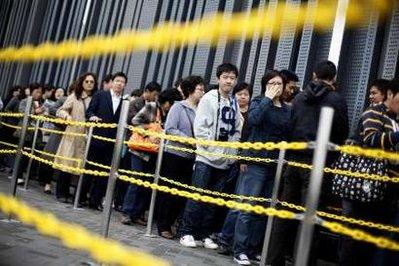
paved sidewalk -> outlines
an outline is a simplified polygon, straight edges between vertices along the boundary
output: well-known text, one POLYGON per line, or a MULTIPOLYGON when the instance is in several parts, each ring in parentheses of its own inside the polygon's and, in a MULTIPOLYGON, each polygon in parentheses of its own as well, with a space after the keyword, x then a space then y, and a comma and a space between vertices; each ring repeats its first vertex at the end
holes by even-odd
MULTIPOLYGON (((55 239, 44 237, 39 234, 35 230, 20 223, 14 223, 0 222, 0 265, 13 265, 17 266, 30 265, 44 265, 48 266, 53 265, 87 265, 94 264, 93 260, 86 253, 67 249, 63 247, 61 242, 55 239)), ((153 238, 144 237, 145 227, 139 226, 127 226, 122 224, 118 221, 120 214, 113 211, 110 227, 110 237, 128 245, 135 249, 139 249, 157 256, 161 257, 175 265, 230 265, 234 263, 231 257, 223 256, 218 254, 214 251, 199 248, 195 249, 185 248, 180 245, 177 240, 171 241, 159 237, 153 238)), ((57 202, 53 196, 42 193, 40 187, 33 181, 28 191, 18 190, 18 197, 29 204, 42 210, 51 212, 61 219, 69 222, 73 222, 81 225, 95 232, 99 233, 101 229, 101 213, 96 211, 88 210, 73 210, 71 204, 65 204, 57 202)), ((0 174, 0 192, 8 192, 10 182, 6 176, 0 174)), ((0 212, 0 219, 5 218, 0 212)))

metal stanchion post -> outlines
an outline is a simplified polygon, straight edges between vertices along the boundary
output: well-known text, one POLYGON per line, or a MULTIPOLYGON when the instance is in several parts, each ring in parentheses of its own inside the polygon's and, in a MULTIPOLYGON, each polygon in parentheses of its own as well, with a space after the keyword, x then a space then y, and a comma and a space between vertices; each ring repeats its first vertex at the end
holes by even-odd
MULTIPOLYGON (((282 149, 281 149, 279 153, 278 163, 277 166, 272 196, 270 207, 275 208, 277 201, 278 193, 280 185, 283 168, 285 161, 285 156, 286 150, 282 149)), ((268 218, 267 225, 265 233, 264 242, 261 257, 260 265, 266 265, 266 263, 272 230, 272 225, 274 220, 273 216, 269 216, 268 218)))
MULTIPOLYGON (((83 161, 81 167, 84 168, 85 168, 89 151, 92 137, 93 135, 93 126, 90 126, 86 140, 85 152, 83 161)), ((79 208, 78 208, 79 198, 80 198, 84 174, 81 174, 79 177, 77 186, 75 194, 74 204, 73 208, 76 209, 81 209, 79 208)))
MULTIPOLYGON (((118 173, 117 173, 120 161, 121 154, 122 148, 124 141, 125 136, 125 132, 127 125, 127 120, 129 104, 129 100, 123 100, 122 105, 120 117, 118 125, 115 146, 114 146, 112 162, 107 186, 105 201, 102 220, 102 234, 104 237, 108 237, 110 219, 111 217, 112 205, 113 197, 116 181, 118 177, 118 173)), ((104 178, 103 176, 98 178, 104 178)))
MULTIPOLYGON (((40 119, 38 119, 37 121, 36 119, 34 134, 32 143, 31 148, 31 154, 34 154, 35 149, 36 145, 37 138, 39 130, 40 119)), ((24 183, 24 190, 27 190, 28 186, 28 183, 30 175, 32 165, 33 161, 33 159, 31 158, 29 158, 29 162, 28 163, 26 175, 24 183)))
POLYGON ((22 156, 22 151, 24 144, 27 130, 28 126, 29 117, 32 105, 33 98, 30 95, 27 99, 26 107, 25 110, 23 120, 20 137, 16 155, 14 164, 12 177, 11 182, 11 189, 10 193, 14 196, 16 196, 17 181, 21 162, 22 156))
MULTIPOLYGON (((153 218, 154 214, 155 206, 157 191, 155 188, 152 192, 148 218, 146 232, 145 236, 149 237, 153 237, 152 232, 153 218)), ((161 139, 160 142, 156 166, 154 181, 155 184, 158 184, 159 180, 162 163, 164 148, 164 139, 161 139)))
POLYGON ((295 266, 307 266, 313 233, 320 193, 322 183, 323 171, 327 154, 328 146, 333 119, 334 111, 331 107, 323 107, 321 111, 316 143, 316 147, 314 151, 311 175, 306 201, 306 209, 300 230, 299 240, 296 253, 295 262, 295 266))

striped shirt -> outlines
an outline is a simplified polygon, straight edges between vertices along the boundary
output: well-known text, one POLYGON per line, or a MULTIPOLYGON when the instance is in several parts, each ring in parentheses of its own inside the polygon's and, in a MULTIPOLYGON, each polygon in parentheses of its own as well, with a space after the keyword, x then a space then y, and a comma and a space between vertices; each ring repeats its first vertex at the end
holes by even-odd
POLYGON ((379 148, 386 150, 393 150, 396 143, 392 143, 392 135, 394 131, 392 122, 395 120, 388 115, 387 108, 384 104, 380 104, 369 108, 362 114, 362 123, 363 129, 362 134, 363 144, 368 147, 372 147, 379 148))
MULTIPOLYGON (((377 148, 382 149, 388 151, 395 151, 395 145, 398 144, 393 141, 394 127, 395 119, 389 115, 387 107, 383 103, 375 106, 369 107, 362 115, 362 123, 363 129, 361 135, 363 141, 363 145, 367 147, 377 148)), ((399 172, 398 165, 389 164, 388 167, 390 176, 398 176, 399 172)))

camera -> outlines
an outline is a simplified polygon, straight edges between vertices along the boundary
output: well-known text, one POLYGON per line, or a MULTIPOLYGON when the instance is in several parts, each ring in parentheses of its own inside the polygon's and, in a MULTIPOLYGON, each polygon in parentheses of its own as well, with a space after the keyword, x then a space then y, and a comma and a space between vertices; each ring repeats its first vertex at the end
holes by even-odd
POLYGON ((228 132, 222 129, 221 129, 217 140, 220 141, 225 141, 227 142, 228 140, 228 136, 229 138, 228 132))

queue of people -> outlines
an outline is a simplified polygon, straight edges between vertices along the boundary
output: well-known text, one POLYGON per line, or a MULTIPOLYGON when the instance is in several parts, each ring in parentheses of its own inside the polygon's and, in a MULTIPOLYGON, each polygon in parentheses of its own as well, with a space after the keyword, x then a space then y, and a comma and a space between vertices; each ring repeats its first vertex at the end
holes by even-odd
MULTIPOLYGON (((14 86, 1 104, 5 112, 24 112, 27 98, 30 94, 34 101, 31 114, 50 115, 64 120, 118 123, 123 99, 131 98, 127 123, 132 126, 157 131, 176 136, 224 142, 308 142, 315 141, 321 108, 327 105, 335 110, 330 141, 339 145, 346 143, 396 152, 399 141, 399 128, 396 121, 399 113, 399 84, 397 80, 377 80, 370 85, 370 106, 366 108, 354 133, 349 137, 348 109, 341 90, 337 85, 337 68, 331 61, 322 61, 315 66, 312 78, 302 90, 297 85, 299 78, 290 70, 268 70, 261 79, 260 94, 252 97, 253 87, 245 82, 238 83, 239 71, 235 65, 228 63, 219 64, 216 71, 217 85, 211 89, 201 76, 189 76, 177 81, 174 88, 163 90, 161 85, 154 81, 147 84, 142 90, 136 89, 128 98, 124 93, 128 78, 123 72, 107 75, 99 85, 95 73, 84 73, 66 91, 61 88, 32 84, 26 87, 14 86)), ((156 205, 156 222, 159 235, 167 239, 178 239, 182 246, 192 248, 202 246, 232 257, 239 265, 249 265, 260 258, 267 217, 251 213, 225 208, 160 192, 156 205)), ((182 143, 168 140, 165 144, 161 175, 181 183, 201 189, 253 197, 271 198, 277 164, 232 159, 222 155, 277 159, 279 150, 247 150, 182 143)), ((38 163, 33 170, 45 193, 52 194, 61 202, 71 204, 78 173, 60 166, 79 167, 84 159, 86 139, 75 134, 86 134, 88 129, 84 127, 46 123, 41 127, 66 132, 62 135, 42 130, 36 148, 57 155, 53 158, 42 155, 47 160, 52 160, 56 167, 38 163)), ((325 174, 319 208, 324 209, 333 202, 339 202, 344 215, 376 222, 397 224, 399 215, 397 192, 394 187, 387 189, 385 196, 377 201, 361 201, 335 192, 331 187, 336 177, 325 174)), ((150 199, 150 189, 117 180, 114 209, 122 213, 120 222, 126 225, 145 226, 150 199)), ((160 139, 129 132, 125 138, 132 141, 122 152, 121 168, 147 173, 154 173, 160 139), (149 143, 143 146, 137 140, 149 143)), ((338 261, 342 265, 394 265, 399 262, 396 254, 379 251, 371 245, 344 237, 340 240, 338 261)), ((285 265, 287 258, 293 258, 298 221, 275 218, 273 226, 268 261, 269 265, 285 265)), ((279 200, 304 206, 310 180, 310 170, 285 165, 279 200)), ((108 178, 84 175, 79 202, 80 207, 101 211, 108 178)), ((88 154, 89 161, 110 166, 114 143, 92 138, 88 154)), ((313 150, 288 151, 286 160, 312 164, 313 150)), ((1 137, 3 141, 16 143, 20 132, 3 125, 1 137)), ((117 129, 96 127, 93 135, 115 139, 117 129)), ((342 154, 329 151, 325 166, 334 167, 342 154)), ((1 171, 12 170, 12 156, 1 156, 1 171)), ((397 176, 397 164, 390 162, 386 164, 388 176, 397 176)), ((317 263, 317 244, 311 248, 310 259, 312 264, 317 263)), ((19 120, 11 117, 2 122, 18 126, 19 120)), ((320 234, 317 226, 313 238, 316 244, 320 234)), ((104 170, 88 163, 86 169, 104 170)), ((32 135, 27 134, 27 145, 32 144, 32 135)), ((17 176, 22 180, 24 167, 17 176)), ((252 205, 260 202, 242 201, 252 205)), ((162 185, 174 186, 161 180, 162 185)))

